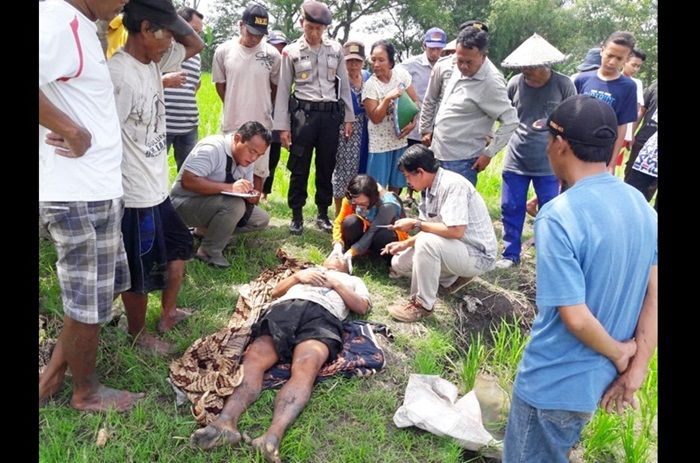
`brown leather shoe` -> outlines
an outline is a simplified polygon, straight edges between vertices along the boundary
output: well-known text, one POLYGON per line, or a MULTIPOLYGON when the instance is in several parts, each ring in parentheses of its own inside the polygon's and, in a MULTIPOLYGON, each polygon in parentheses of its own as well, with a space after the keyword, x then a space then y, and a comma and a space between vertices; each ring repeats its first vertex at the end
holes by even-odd
POLYGON ((404 306, 395 305, 388 307, 387 311, 396 320, 404 322, 414 322, 426 317, 432 315, 432 311, 424 308, 417 302, 415 300, 411 300, 404 306))

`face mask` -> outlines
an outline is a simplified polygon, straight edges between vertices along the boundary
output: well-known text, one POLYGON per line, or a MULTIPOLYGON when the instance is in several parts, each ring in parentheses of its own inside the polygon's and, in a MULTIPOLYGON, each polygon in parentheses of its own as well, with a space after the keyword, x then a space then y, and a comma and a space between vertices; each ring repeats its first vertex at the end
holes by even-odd
POLYGON ((366 217, 367 213, 367 209, 362 206, 356 206, 355 211, 356 214, 362 217, 366 217))

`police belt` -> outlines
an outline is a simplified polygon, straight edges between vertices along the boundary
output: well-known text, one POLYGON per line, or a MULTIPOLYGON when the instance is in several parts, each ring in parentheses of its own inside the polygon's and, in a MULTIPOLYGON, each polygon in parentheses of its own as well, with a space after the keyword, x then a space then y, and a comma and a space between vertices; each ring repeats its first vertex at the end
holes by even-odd
POLYGON ((339 101, 309 101, 293 98, 296 102, 296 109, 301 109, 305 111, 328 112, 339 112, 341 108, 339 101))

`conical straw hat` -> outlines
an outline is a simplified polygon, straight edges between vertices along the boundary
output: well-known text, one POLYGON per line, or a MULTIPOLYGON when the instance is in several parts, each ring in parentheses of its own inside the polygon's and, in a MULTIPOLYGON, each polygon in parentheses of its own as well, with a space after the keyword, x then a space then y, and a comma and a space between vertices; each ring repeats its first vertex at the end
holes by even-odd
POLYGON ((561 62, 567 59, 568 55, 563 54, 538 34, 534 33, 531 37, 526 40, 505 59, 502 61, 501 66, 505 68, 516 68, 545 66, 561 62))

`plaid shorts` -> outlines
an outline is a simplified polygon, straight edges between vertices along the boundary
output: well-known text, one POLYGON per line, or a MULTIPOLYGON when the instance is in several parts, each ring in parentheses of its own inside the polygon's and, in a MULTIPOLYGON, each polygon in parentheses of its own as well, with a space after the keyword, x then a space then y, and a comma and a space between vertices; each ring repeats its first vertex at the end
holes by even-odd
POLYGON ((121 231, 121 221, 123 213, 123 200, 119 198, 110 200, 85 202, 39 202, 39 212, 41 224, 49 233, 57 250, 58 260, 56 264, 58 278, 62 293, 62 300, 65 315, 76 321, 88 324, 107 323, 112 317, 112 304, 114 296, 130 288, 130 276, 121 231))

